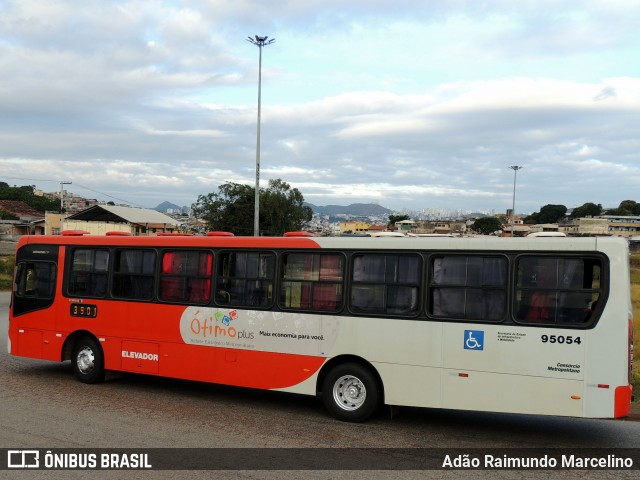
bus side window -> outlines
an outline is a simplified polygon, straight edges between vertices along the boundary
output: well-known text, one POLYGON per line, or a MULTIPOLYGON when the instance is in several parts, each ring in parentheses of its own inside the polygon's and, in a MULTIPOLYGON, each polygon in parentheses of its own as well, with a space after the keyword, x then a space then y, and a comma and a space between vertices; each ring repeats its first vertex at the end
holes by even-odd
POLYGON ((430 303, 429 312, 432 316, 489 321, 501 321, 506 313, 508 268, 506 258, 480 255, 445 255, 432 258, 432 266, 430 284, 430 303))
POLYGON ((155 251, 151 250, 131 249, 122 249, 115 252, 112 292, 114 297, 129 299, 150 300, 153 296, 156 255, 155 251))
POLYGON ((21 296, 39 298, 53 298, 55 287, 56 270, 54 264, 49 262, 29 262, 19 264, 17 270, 16 279, 17 295, 21 296))
POLYGON ((600 280, 601 264, 598 259, 588 258, 527 256, 519 259, 518 266, 516 301, 516 319, 525 322, 556 324, 582 324, 592 319, 595 308, 601 296, 600 280))
POLYGON ((422 266, 421 258, 412 254, 359 254, 353 256, 352 279, 350 305, 353 312, 358 313, 401 315, 415 315, 419 307, 420 278, 422 266))
POLYGON ((215 300, 220 305, 241 306, 264 308, 271 306, 273 302, 274 281, 275 273, 275 254, 271 252, 221 252, 218 257, 217 279, 215 300))
POLYGON ((160 280, 159 297, 162 301, 198 304, 204 304, 209 301, 210 293, 213 257, 210 251, 194 250, 185 250, 183 251, 168 251, 163 254, 160 280))
POLYGON ((321 311, 337 311, 342 308, 343 300, 344 258, 341 254, 305 252, 303 253, 290 253, 283 255, 283 265, 282 269, 283 275, 280 280, 280 303, 282 308, 321 311))
POLYGON ((78 249, 74 250, 71 268, 69 285, 68 289, 70 295, 84 297, 104 297, 107 293, 107 286, 109 263, 109 251, 105 249, 89 248, 84 249, 78 249))

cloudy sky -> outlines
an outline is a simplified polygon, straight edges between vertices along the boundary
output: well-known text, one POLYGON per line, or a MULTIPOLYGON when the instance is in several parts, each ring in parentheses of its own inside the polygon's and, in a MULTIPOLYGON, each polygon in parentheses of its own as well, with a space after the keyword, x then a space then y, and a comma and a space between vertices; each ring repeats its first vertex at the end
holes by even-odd
POLYGON ((61 181, 71 181, 68 190, 83 196, 152 207, 165 200, 186 206, 226 182, 255 183, 259 48, 246 41, 247 36, 266 35, 277 40, 263 50, 261 164, 262 186, 271 178, 281 178, 301 191, 307 201, 318 205, 374 202, 394 210, 436 208, 504 211, 511 207, 514 175, 509 166, 518 164, 516 211, 530 212, 550 203, 574 207, 589 201, 615 207, 624 199, 640 200, 640 0, 432 0, 426 1, 370 0, 201 0, 147 1, 129 0, 0 0, 0 181, 57 191, 61 181))

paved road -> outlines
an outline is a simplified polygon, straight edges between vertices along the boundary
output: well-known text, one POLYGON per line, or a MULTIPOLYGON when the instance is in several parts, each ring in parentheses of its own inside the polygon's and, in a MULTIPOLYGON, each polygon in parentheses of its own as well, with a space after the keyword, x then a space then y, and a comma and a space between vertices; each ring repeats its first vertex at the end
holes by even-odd
MULTIPOLYGON (((578 447, 640 447, 640 422, 595 420, 478 413, 430 409, 404 409, 393 419, 384 413, 364 424, 348 424, 335 421, 327 415, 317 399, 272 392, 264 392, 127 374, 99 385, 84 385, 74 380, 68 363, 60 364, 9 356, 6 347, 8 294, 0 292, 0 395, 0 448, 134 448, 197 447, 212 448, 337 447, 452 448, 463 449, 485 447, 567 448, 578 447)), ((98 478, 294 478, 372 478, 371 472, 264 472, 252 471, 230 472, 94 472, 98 478)), ((374 475, 380 478, 424 478, 431 475, 440 478, 459 478, 467 472, 384 472, 374 475)), ((9 472, 13 478, 52 478, 52 473, 59 473, 61 478, 86 478, 86 472, 9 472)), ((474 472, 473 479, 479 473, 488 478, 522 478, 527 476, 519 472, 474 472)), ((622 478, 625 472, 597 472, 607 478, 622 478)), ((563 478, 584 478, 583 472, 563 472, 563 478)))

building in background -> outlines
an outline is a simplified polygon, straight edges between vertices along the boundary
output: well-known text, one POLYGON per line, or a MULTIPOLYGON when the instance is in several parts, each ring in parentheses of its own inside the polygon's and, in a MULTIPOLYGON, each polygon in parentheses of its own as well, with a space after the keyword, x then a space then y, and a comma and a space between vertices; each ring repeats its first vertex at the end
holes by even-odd
POLYGON ((4 239, 15 239, 20 236, 25 235, 44 234, 44 227, 36 223, 43 220, 45 216, 43 213, 39 212, 22 201, 10 200, 0 200, 0 209, 14 219, 8 219, 0 220, 0 235, 4 239))
POLYGON ((135 235, 155 235, 159 233, 179 233, 179 221, 155 210, 122 206, 96 205, 77 213, 70 215, 62 220, 62 230, 83 230, 95 235, 103 235, 109 232, 120 232, 135 235))

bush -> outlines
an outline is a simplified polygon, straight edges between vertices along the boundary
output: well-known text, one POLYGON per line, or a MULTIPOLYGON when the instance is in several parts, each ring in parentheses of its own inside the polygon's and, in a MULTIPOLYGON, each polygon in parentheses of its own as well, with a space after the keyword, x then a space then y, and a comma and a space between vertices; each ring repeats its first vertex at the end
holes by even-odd
POLYGON ((0 258, 0 290, 10 290, 12 287, 12 281, 14 270, 14 256, 4 256, 0 258))

